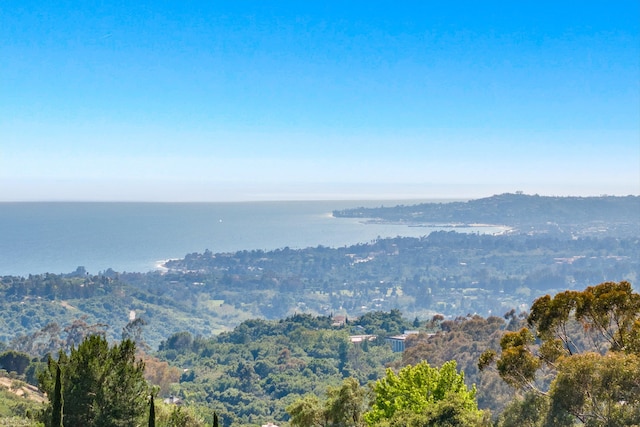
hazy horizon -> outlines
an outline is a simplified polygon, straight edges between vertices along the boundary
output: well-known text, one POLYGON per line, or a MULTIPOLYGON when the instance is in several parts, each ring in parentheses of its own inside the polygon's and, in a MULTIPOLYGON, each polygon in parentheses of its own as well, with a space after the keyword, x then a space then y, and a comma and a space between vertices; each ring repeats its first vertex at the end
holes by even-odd
POLYGON ((471 199, 509 192, 555 196, 640 195, 640 8, 638 1, 593 2, 577 5, 545 1, 532 3, 466 2, 445 5, 419 1, 397 2, 203 2, 159 4, 145 1, 119 5, 91 1, 76 5, 28 1, 4 5, 0 12, 3 65, 0 74, 0 201, 205 201, 471 199))
POLYGON ((8 200, 0 200, 0 203, 77 203, 81 202, 94 203, 194 203, 239 203, 262 202, 295 202, 316 201, 373 202, 377 201, 384 202, 394 201, 401 203, 407 203, 462 201, 485 198, 500 194, 521 192, 526 195, 534 195, 556 197, 640 196, 637 192, 617 192, 597 191, 589 192, 569 191, 565 192, 549 191, 545 192, 533 191, 529 192, 517 189, 506 189, 502 191, 485 191, 469 192, 467 185, 455 192, 437 191, 412 192, 404 190, 379 192, 373 191, 327 192, 317 191, 295 192, 260 191, 250 190, 235 192, 231 190, 216 193, 212 196, 203 193, 193 194, 175 194, 164 195, 155 193, 145 194, 138 194, 134 192, 125 197, 116 195, 118 188, 112 192, 102 192, 94 196, 85 194, 75 197, 65 197, 58 194, 54 197, 18 197, 8 200))

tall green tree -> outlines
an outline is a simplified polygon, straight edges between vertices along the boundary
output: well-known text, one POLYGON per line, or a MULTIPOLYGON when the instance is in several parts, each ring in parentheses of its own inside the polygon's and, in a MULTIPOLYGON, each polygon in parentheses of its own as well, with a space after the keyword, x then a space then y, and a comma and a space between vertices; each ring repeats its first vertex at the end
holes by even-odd
POLYGON ((376 381, 373 387, 374 398, 371 410, 365 414, 364 418, 369 426, 390 425, 414 425, 419 418, 419 425, 454 425, 465 426, 482 425, 484 421, 484 413, 478 409, 475 397, 476 393, 475 385, 470 390, 464 382, 464 374, 457 372, 455 361, 446 362, 440 369, 432 367, 425 361, 413 366, 409 365, 401 369, 397 374, 388 368, 386 377, 376 381))
POLYGON ((148 427, 155 427, 155 410, 154 397, 152 393, 150 397, 149 410, 149 414, 148 427))
MULTIPOLYGON (((72 348, 69 357, 62 352, 57 363, 49 363, 49 369, 40 375, 40 388, 50 395, 55 395, 55 382, 53 378, 58 375, 54 370, 60 367, 61 375, 62 401, 64 401, 63 422, 64 427, 87 427, 91 426, 108 427, 121 427, 135 425, 144 416, 149 390, 143 375, 144 365, 142 361, 136 360, 134 343, 128 340, 110 347, 105 338, 95 335, 86 338, 77 349, 72 348)), ((46 412, 53 413, 52 407, 46 412)))
POLYGON ((61 370, 59 364, 56 364, 56 375, 55 379, 54 390, 51 403, 52 407, 52 411, 51 424, 52 427, 62 427, 62 403, 61 380, 61 370))
POLYGON ((552 297, 547 295, 534 301, 527 320, 528 326, 517 332, 508 332, 502 337, 500 355, 489 350, 481 356, 479 362, 480 370, 492 365, 495 359, 498 371, 504 381, 517 389, 532 391, 547 400, 548 412, 545 419, 545 425, 571 425, 577 421, 589 426, 616 426, 640 424, 640 295, 633 291, 630 282, 607 282, 579 291, 564 291, 552 297), (541 369, 553 378, 547 390, 539 375, 541 369))

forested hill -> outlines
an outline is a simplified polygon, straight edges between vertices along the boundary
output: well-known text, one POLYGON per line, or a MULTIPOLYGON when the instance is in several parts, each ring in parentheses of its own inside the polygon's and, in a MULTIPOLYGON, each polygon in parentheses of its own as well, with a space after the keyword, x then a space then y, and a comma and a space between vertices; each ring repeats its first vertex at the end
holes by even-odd
POLYGON ((478 224, 493 224, 513 227, 522 232, 530 232, 532 227, 536 232, 566 232, 584 235, 640 235, 640 196, 617 197, 611 196, 589 197, 553 197, 534 195, 517 194, 495 195, 491 197, 462 202, 438 203, 428 203, 406 206, 346 209, 333 211, 334 217, 347 217, 415 224, 457 224, 461 225, 478 224))
POLYGON ((605 281, 636 280, 640 270, 640 239, 636 237, 625 238, 563 237, 542 235, 508 235, 498 236, 445 232, 436 232, 422 238, 395 238, 341 248, 316 247, 300 250, 250 251, 216 254, 210 252, 189 254, 184 259, 167 262, 167 272, 135 273, 118 273, 111 271, 93 276, 81 270, 68 275, 31 275, 25 278, 6 276, 0 278, 0 341, 8 342, 19 336, 34 333, 53 321, 63 326, 84 315, 88 316, 87 323, 106 323, 111 325, 110 335, 117 339, 132 310, 149 323, 145 333, 147 342, 156 347, 161 339, 177 331, 186 330, 195 335, 207 335, 231 328, 247 318, 282 318, 297 312, 324 314, 337 313, 358 316, 368 311, 398 308, 411 317, 427 318, 436 313, 453 316, 469 313, 503 313, 511 309, 529 305, 535 297, 563 289, 589 286, 605 281))
POLYGON ((472 313, 487 315, 529 305, 535 297, 563 289, 581 288, 606 281, 629 281, 636 284, 640 273, 640 197, 557 198, 508 194, 464 203, 434 204, 373 210, 352 211, 353 215, 392 218, 426 218, 428 212, 443 211, 428 222, 469 223, 479 222, 505 224, 526 232, 495 235, 438 231, 420 238, 391 238, 339 248, 318 247, 314 248, 240 251, 233 253, 193 253, 165 264, 166 270, 147 273, 118 273, 110 270, 92 276, 82 268, 68 275, 43 274, 26 277, 0 276, 0 342, 7 343, 22 336, 32 334, 52 323, 66 325, 86 315, 86 324, 111 324, 110 337, 117 338, 133 311, 147 322, 146 339, 154 348, 165 337, 179 330, 206 336, 229 329, 249 318, 281 318, 297 313, 361 315, 369 311, 399 309, 409 317, 429 318, 435 313, 451 316, 472 313))

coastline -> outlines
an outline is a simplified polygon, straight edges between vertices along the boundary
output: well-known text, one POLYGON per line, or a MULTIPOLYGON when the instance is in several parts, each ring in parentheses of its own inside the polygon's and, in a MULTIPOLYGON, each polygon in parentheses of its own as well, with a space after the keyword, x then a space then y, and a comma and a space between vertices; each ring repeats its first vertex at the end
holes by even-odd
POLYGON ((391 225, 404 226, 412 228, 452 229, 467 228, 495 228, 500 230, 499 233, 507 233, 512 232, 516 228, 506 225, 482 223, 432 223, 418 222, 396 221, 380 219, 366 219, 366 220, 359 221, 364 224, 381 225, 391 225))
POLYGON ((162 274, 166 273, 171 270, 167 266, 166 268, 166 263, 170 262, 171 261, 176 261, 181 259, 179 258, 166 258, 168 259, 164 259, 156 261, 155 265, 155 269, 156 271, 160 271, 162 274))
MULTIPOLYGON (((183 259, 186 254, 203 251, 208 248, 215 253, 226 253, 244 250, 273 250, 286 247, 301 248, 319 246, 342 247, 387 237, 420 237, 443 228, 436 226, 410 227, 408 222, 365 222, 366 218, 343 217, 335 215, 332 208, 363 204, 359 202, 256 203, 236 204, 164 204, 130 203, 115 204, 39 203, 6 205, 0 225, 4 238, 0 242, 0 271, 4 275, 25 276, 47 272, 71 273, 80 265, 92 273, 110 270, 124 272, 170 271, 166 264, 173 259, 183 259)), ((456 228, 461 232, 493 233, 504 230, 490 227, 474 228, 456 228)), ((445 231, 457 229, 447 225, 445 231)))

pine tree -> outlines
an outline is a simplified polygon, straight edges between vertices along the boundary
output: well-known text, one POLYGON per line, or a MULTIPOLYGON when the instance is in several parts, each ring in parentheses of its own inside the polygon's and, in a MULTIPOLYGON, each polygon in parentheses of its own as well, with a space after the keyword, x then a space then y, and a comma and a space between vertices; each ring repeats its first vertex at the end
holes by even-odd
POLYGON ((218 417, 216 413, 217 412, 214 412, 213 417, 213 427, 219 427, 218 421, 218 417))
MULTIPOLYGON (((130 339, 111 347, 103 336, 89 336, 76 349, 72 348, 70 355, 60 354, 58 362, 51 361, 48 368, 39 375, 40 388, 52 397, 45 414, 51 414, 52 423, 61 418, 55 414, 64 401, 64 425, 69 426, 120 426, 137 425, 145 415, 149 392, 148 386, 144 378, 144 363, 135 358, 135 345, 130 339), (55 400, 57 367, 60 368, 61 399, 55 400)), ((51 424, 55 427, 60 425, 51 424)))

